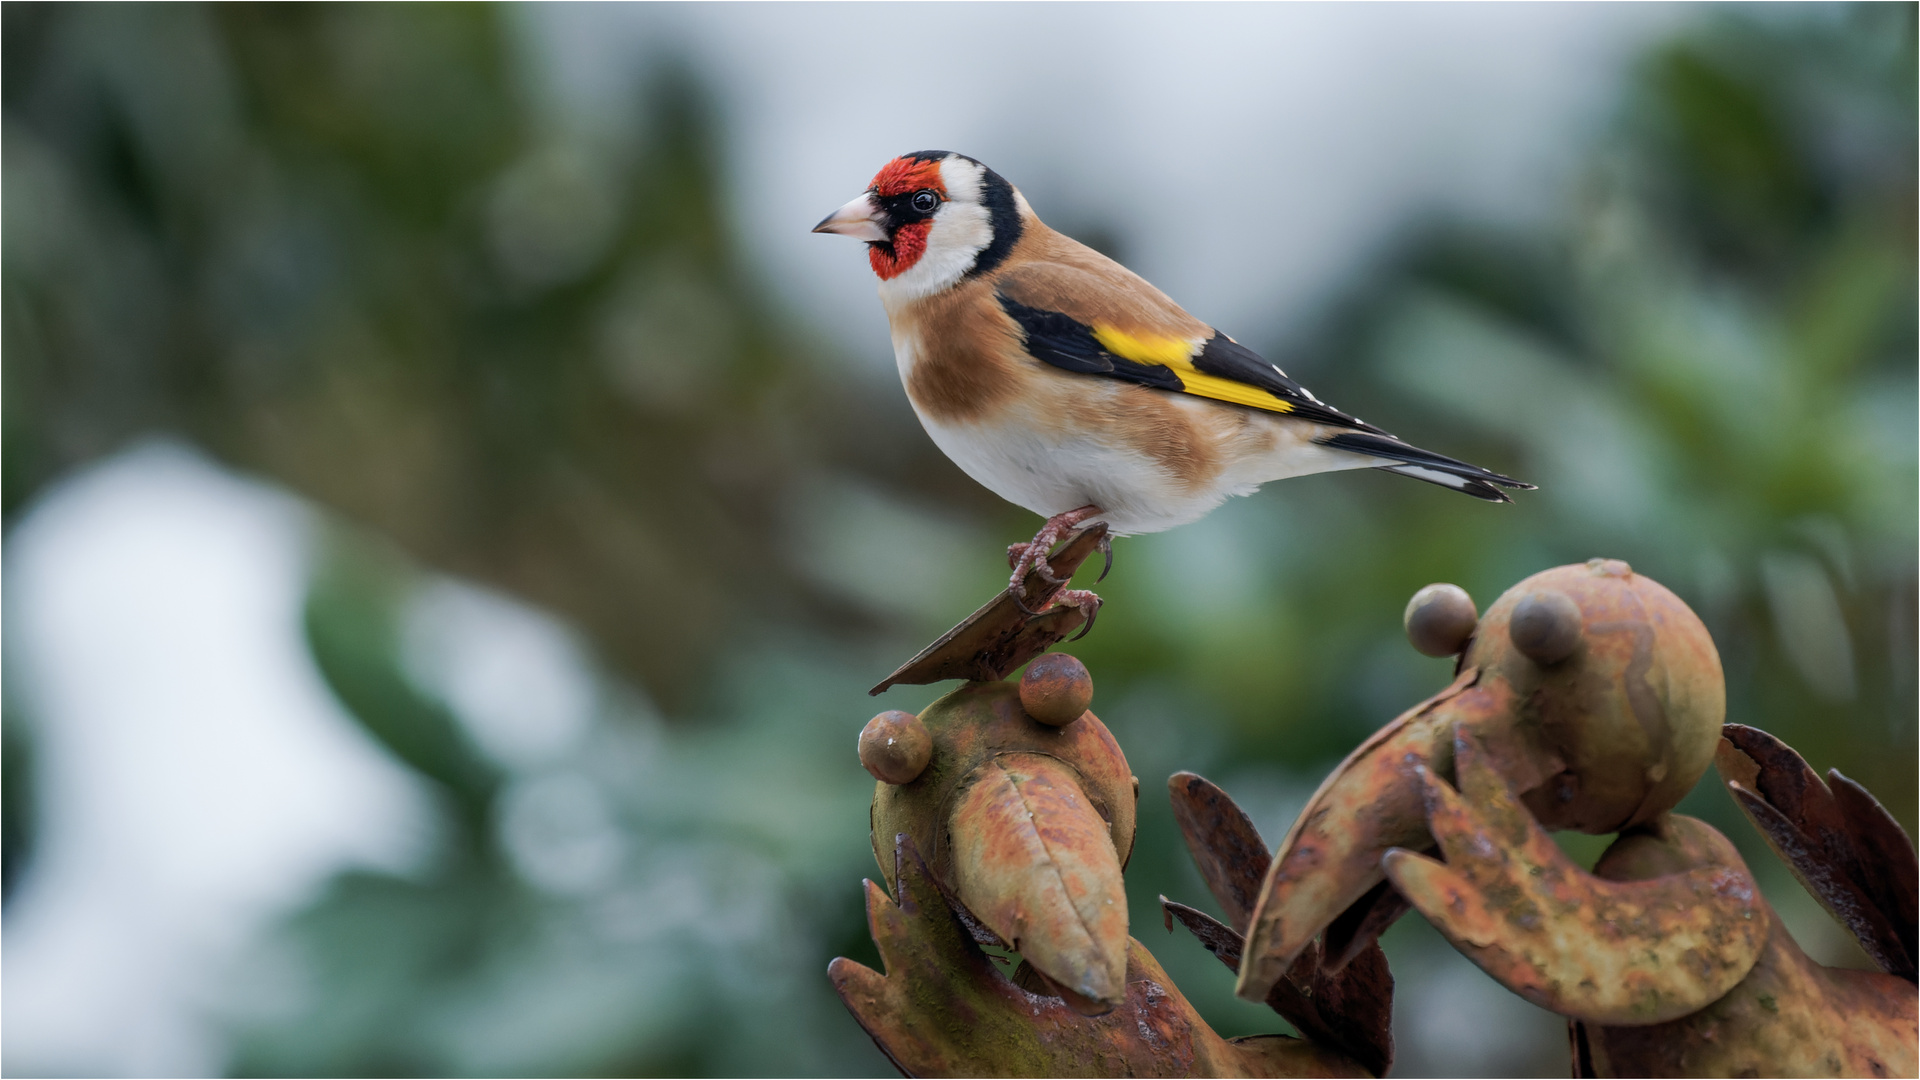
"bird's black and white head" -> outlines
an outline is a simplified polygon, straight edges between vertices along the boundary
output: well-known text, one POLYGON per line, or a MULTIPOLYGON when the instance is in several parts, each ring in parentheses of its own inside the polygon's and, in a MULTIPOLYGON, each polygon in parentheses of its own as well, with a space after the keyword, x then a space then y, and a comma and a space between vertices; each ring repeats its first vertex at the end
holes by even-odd
POLYGON ((1002 177, 973 158, 951 152, 921 151, 892 159, 875 177, 866 191, 818 224, 813 231, 845 235, 868 242, 871 266, 881 281, 882 298, 891 303, 935 294, 966 278, 987 272, 1004 260, 1021 236, 1023 216, 1031 214, 1023 197, 1002 177))

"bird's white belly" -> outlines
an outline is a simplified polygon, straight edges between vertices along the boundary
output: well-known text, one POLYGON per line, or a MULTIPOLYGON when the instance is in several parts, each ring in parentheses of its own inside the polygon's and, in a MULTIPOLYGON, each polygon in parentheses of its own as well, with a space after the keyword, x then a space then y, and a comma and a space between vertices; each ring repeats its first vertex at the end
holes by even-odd
POLYGON ((1160 531, 1198 519, 1233 494, 1247 493, 1215 484, 1196 489, 1175 481, 1151 458, 1087 435, 1047 436, 1017 423, 941 425, 922 414, 921 421, 936 445, 968 475, 1004 499, 1046 517, 1091 504, 1102 508, 1101 517, 1118 536, 1160 531))

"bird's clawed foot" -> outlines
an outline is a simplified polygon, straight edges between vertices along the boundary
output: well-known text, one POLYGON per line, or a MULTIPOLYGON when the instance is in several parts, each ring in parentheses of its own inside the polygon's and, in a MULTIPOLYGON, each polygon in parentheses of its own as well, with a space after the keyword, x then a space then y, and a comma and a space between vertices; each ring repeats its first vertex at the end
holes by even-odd
POLYGON ((1089 590, 1077 589, 1065 589, 1055 594, 1049 608, 1057 608, 1070 606, 1079 608, 1086 620, 1082 630, 1070 641, 1077 641, 1086 636, 1091 630, 1103 601, 1098 595, 1089 590))
MULTIPOLYGON (((1024 580, 1029 570, 1035 570, 1049 586, 1065 585, 1065 579, 1054 576, 1046 558, 1062 537, 1087 520, 1102 513, 1097 506, 1088 505, 1050 517, 1031 541, 1008 546, 1008 558, 1012 571, 1008 590, 1021 608, 1031 614, 1037 614, 1024 604, 1026 592, 1024 580)), ((1110 568, 1111 562, 1110 541, 1104 537, 1099 541, 1110 568)))

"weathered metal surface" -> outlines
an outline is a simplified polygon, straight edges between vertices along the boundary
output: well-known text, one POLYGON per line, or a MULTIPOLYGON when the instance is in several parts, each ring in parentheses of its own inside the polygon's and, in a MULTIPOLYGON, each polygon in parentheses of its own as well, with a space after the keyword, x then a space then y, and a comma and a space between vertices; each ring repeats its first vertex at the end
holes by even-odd
POLYGON ((1124 993, 1127 921, 1122 872, 1134 840, 1138 787, 1115 740, 1091 711, 1060 727, 1042 724, 1024 712, 1016 685, 999 682, 966 684, 928 706, 919 718, 932 740, 932 755, 925 770, 907 785, 877 784, 871 812, 875 858, 885 874, 894 873, 893 837, 910 835, 944 889, 955 896, 985 937, 1015 946, 1078 1007, 1098 1011, 1114 1007, 1124 993))
POLYGON ((876 715, 861 731, 857 745, 858 757, 866 771, 877 780, 892 784, 904 784, 912 781, 923 771, 931 759, 932 745, 930 735, 916 716, 901 710, 890 710, 876 715))
POLYGON ((1418 590, 1410 600, 1403 615, 1403 628, 1415 650, 1432 657, 1456 656, 1466 648, 1477 626, 1477 609, 1468 593, 1455 584, 1435 583, 1418 590))
POLYGON ((1021 703, 1027 714, 1046 725, 1059 726, 1073 722, 1090 708, 1093 692, 1091 677, 1083 663, 1064 652, 1039 656, 1029 664, 1018 685, 1021 703))
POLYGON ((1407 761, 1428 762, 1438 768, 1451 752, 1451 730, 1460 714, 1496 715, 1509 704, 1500 687, 1480 688, 1478 669, 1465 669, 1446 690, 1409 710, 1362 744, 1323 783, 1292 826, 1263 881, 1248 930, 1248 954, 1240 966, 1237 995, 1262 1002, 1300 953, 1335 920, 1384 881, 1378 861, 1389 848, 1429 846, 1423 790, 1407 773, 1407 761), (1453 704, 1464 693, 1475 697, 1463 705, 1453 704))
MULTIPOLYGON (((1577 1021, 1570 1024, 1575 1076, 1913 1076, 1920 1073, 1916 1020, 1920 1007, 1914 984, 1887 974, 1826 968, 1807 957, 1762 900, 1770 930, 1758 962, 1736 988, 1696 1013, 1661 1024, 1617 1028, 1577 1021)), ((1740 865, 1724 838, 1702 823, 1674 817, 1681 826, 1666 830, 1640 829, 1621 836, 1596 865, 1594 875, 1618 881, 1634 881, 1692 872, 1704 866, 1740 865)))
POLYGON ((1863 788, 1836 771, 1829 771, 1829 787, 1794 750, 1765 732, 1743 725, 1727 724, 1715 762, 1736 802, 1806 889, 1857 937, 1866 952, 1882 970, 1912 982, 1916 974, 1916 934, 1920 932, 1920 906, 1915 902, 1920 876, 1913 845, 1895 819, 1863 788))
POLYGON ((908 1076, 1141 1076, 1348 1077, 1369 1074, 1328 1046, 1278 1035, 1225 1039, 1208 1027, 1139 942, 1128 940, 1125 998, 1119 1007, 1098 1018, 1079 1015, 1057 997, 1030 992, 1005 976, 971 939, 907 836, 899 838, 890 874, 898 902, 870 881, 866 887, 870 930, 883 958, 885 975, 842 957, 831 962, 828 974, 845 1004, 883 1052, 908 1076))
MULTIPOLYGON (((1228 968, 1237 972, 1243 948, 1242 936, 1271 856, 1252 822, 1223 790, 1193 773, 1177 773, 1168 781, 1175 817, 1201 875, 1233 926, 1223 924, 1192 908, 1161 898, 1165 919, 1179 919, 1228 968)), ((1391 1017, 1393 981, 1384 955, 1372 940, 1350 963, 1337 968, 1324 963, 1318 943, 1306 949, 1268 995, 1266 1003, 1310 1039, 1338 1047, 1376 1075, 1384 1075, 1393 1060, 1391 1017)))
POLYGON ((1753 880, 1729 842, 1703 823, 1670 815, 1638 827, 1668 838, 1688 856, 1688 869, 1645 879, 1609 880, 1590 874, 1571 861, 1521 803, 1469 731, 1458 732, 1454 759, 1458 792, 1423 768, 1431 826, 1446 863, 1400 849, 1386 853, 1383 868, 1395 888, 1463 953, 1503 986, 1539 1006, 1569 1016, 1607 1025, 1641 1025, 1669 1021, 1697 1011, 1725 995, 1753 969, 1767 938, 1770 917, 1753 880))
POLYGON ((1078 606, 1046 607, 1078 568, 1097 549, 1108 531, 1105 523, 1097 523, 1071 535, 1049 561, 1059 583, 1049 583, 1038 569, 1030 570, 1023 581, 1029 606, 1042 614, 1029 614, 1010 590, 1005 590, 912 658, 868 692, 875 696, 895 685, 924 685, 951 679, 997 681, 1074 633, 1086 623, 1086 615, 1078 606))
POLYGON ((1346 909, 1321 935, 1323 966, 1338 972, 1365 952, 1376 948, 1379 936, 1412 907, 1384 880, 1346 909))
POLYGON ((1430 587, 1408 610, 1431 650, 1465 640, 1453 685, 1376 732, 1327 779, 1272 856, 1248 818, 1219 788, 1188 772, 1169 780, 1177 822, 1227 922, 1161 897, 1168 930, 1177 919, 1239 977, 1236 993, 1268 1003, 1306 1037, 1224 1040, 1207 1028, 1128 929, 1120 872, 1132 847, 1137 780, 1089 705, 1092 681, 1070 656, 1034 666, 1021 684, 968 683, 922 713, 875 718, 888 731, 924 731, 932 747, 922 769, 884 759, 873 807, 874 851, 900 902, 868 883, 869 919, 887 974, 837 959, 829 971, 844 1001, 885 1052, 909 1075, 1382 1075, 1391 1065, 1391 977, 1377 935, 1411 906, 1503 987, 1569 1018, 1575 1075, 1913 1075, 1920 1066, 1914 978, 1920 872, 1908 837, 1870 794, 1835 772, 1823 783, 1790 748, 1754 729, 1726 725, 1719 658, 1697 617, 1662 587, 1609 560, 1529 577, 1470 623, 1470 599, 1430 587), (1890 974, 1827 969, 1807 958, 1779 923, 1732 845, 1707 824, 1669 812, 1715 756, 1731 793, 1778 853, 1890 974), (1591 874, 1581 869, 1550 838, 1553 828, 1620 834, 1591 874), (975 943, 1013 944, 1024 958, 1009 978, 975 943))
POLYGON ((1169 778, 1169 791, 1174 815, 1189 851, 1207 887, 1221 907, 1237 935, 1245 935, 1261 884, 1272 856, 1251 820, 1222 789, 1196 774, 1181 771, 1169 778))
MULTIPOLYGON (((1384 954, 1375 943, 1339 972, 1322 965, 1318 942, 1303 953, 1265 1002, 1312 1041, 1340 1049, 1375 1076, 1384 1076, 1394 1060, 1391 1021, 1393 980, 1384 954)), ((1162 898, 1163 917, 1169 930, 1176 919, 1231 971, 1238 969, 1243 947, 1242 936, 1227 925, 1194 908, 1162 898)))
POLYGON ((977 770, 977 777, 961 794, 952 818, 954 888, 973 914, 1057 986, 1069 992, 1063 996, 1079 1010, 1097 1015, 1119 1004, 1124 997, 1129 916, 1120 869, 1108 825, 1093 810, 1070 768, 1054 758, 1028 753, 1005 753, 992 758, 977 770))
POLYGON ((1453 731, 1470 729, 1522 801, 1547 828, 1607 834, 1655 819, 1675 805, 1707 769, 1724 715, 1724 689, 1718 655, 1699 618, 1666 589, 1615 560, 1597 560, 1538 573, 1508 590, 1480 619, 1452 687, 1390 723, 1353 753, 1323 784, 1284 840, 1262 886, 1235 992, 1249 1000, 1262 1001, 1307 945, 1363 900, 1369 906, 1341 921, 1358 929, 1340 953, 1350 953, 1392 913, 1392 902, 1371 893, 1383 880, 1379 859, 1391 847, 1429 848, 1422 769, 1451 779, 1453 731), (1544 662, 1518 646, 1511 631, 1515 614, 1525 609, 1519 639, 1544 662), (1569 610, 1578 612, 1577 634, 1564 633, 1569 610))

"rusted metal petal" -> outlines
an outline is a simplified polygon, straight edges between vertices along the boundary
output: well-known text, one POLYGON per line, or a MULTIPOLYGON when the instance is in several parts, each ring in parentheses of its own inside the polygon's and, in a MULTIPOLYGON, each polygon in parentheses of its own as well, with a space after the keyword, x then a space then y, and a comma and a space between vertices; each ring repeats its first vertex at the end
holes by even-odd
MULTIPOLYGON (((1223 790, 1196 774, 1182 772, 1170 777, 1169 786, 1175 817, 1202 877, 1233 925, 1225 925, 1189 907, 1160 898, 1170 926, 1175 917, 1230 969, 1238 972, 1243 946, 1243 936, 1272 857, 1250 819, 1223 790)), ((1319 946, 1304 950, 1264 1001, 1308 1037, 1340 1047, 1377 1075, 1383 1075, 1392 1061, 1391 1008, 1393 982, 1384 955, 1371 937, 1341 966, 1323 964, 1319 946)))
MULTIPOLYGON (((1914 984, 1883 973, 1829 969, 1807 958, 1769 908, 1767 941, 1758 962, 1736 988, 1696 1013, 1661 1024, 1613 1028, 1576 1021, 1571 1025, 1575 1076, 1920 1076, 1916 1022, 1920 1009, 1914 984)), ((1708 865, 1740 865, 1726 839, 1704 823, 1674 816, 1664 831, 1640 829, 1622 835, 1595 866, 1595 876, 1616 880, 1644 880, 1708 865)))
MULTIPOLYGON (((1392 1063, 1394 1049, 1391 1026, 1393 980, 1384 954, 1375 943, 1338 973, 1322 967, 1318 947, 1309 947, 1274 989, 1265 1002, 1309 1039, 1339 1048, 1377 1076, 1385 1075, 1392 1063)), ((1227 925, 1191 907, 1162 898, 1161 903, 1168 930, 1176 919, 1232 971, 1238 968, 1243 944, 1241 936, 1227 925)))
POLYGON ((869 691, 870 695, 877 695, 894 685, 924 685, 951 679, 998 681, 1073 633, 1087 621, 1079 607, 1047 608, 1043 607, 1092 553, 1099 549, 1108 532, 1105 523, 1097 523, 1070 535, 1049 561, 1059 584, 1049 584, 1037 569, 1029 572, 1023 582, 1030 606, 1042 614, 1028 615, 1009 591, 1005 591, 967 617, 869 691))
POLYGON ((1912 845, 1899 825, 1869 793, 1835 771, 1830 789, 1794 750, 1765 732, 1744 725, 1728 724, 1715 761, 1735 801, 1808 891, 1853 932, 1869 956, 1886 972, 1913 981, 1916 973, 1916 892, 1920 877, 1912 845))
MULTIPOLYGON (((1418 780, 1407 771, 1414 764, 1437 767, 1451 757, 1451 735, 1457 712, 1452 703, 1473 688, 1479 673, 1468 668, 1446 690, 1402 715, 1355 750, 1323 783, 1292 826, 1264 880, 1249 928, 1247 955, 1240 967, 1236 994, 1246 1000, 1264 1001, 1302 952, 1336 918, 1381 883, 1380 857, 1389 849, 1402 846, 1423 847, 1429 845, 1425 806, 1418 780)), ((1503 702, 1480 703, 1479 711, 1499 711, 1503 702)))
POLYGON ((1210 952, 1231 970, 1237 970, 1244 942, 1242 935, 1226 924, 1199 910, 1170 900, 1163 895, 1160 899, 1165 927, 1170 932, 1176 918, 1210 952))
POLYGON ((1752 969, 1766 940, 1769 918, 1753 881, 1723 838, 1724 858, 1704 861, 1693 869, 1642 881, 1612 882, 1591 875, 1566 858, 1465 731, 1456 738, 1457 793, 1429 771, 1425 777, 1432 831, 1447 861, 1443 863, 1407 851, 1391 852, 1383 864, 1396 889, 1461 951, 1506 988, 1549 1010, 1610 1026, 1660 1023, 1697 1011, 1727 993, 1752 969))
POLYGON ((1368 1075, 1332 1048, 1278 1035, 1224 1040, 1202 1020, 1149 953, 1135 941, 1128 941, 1125 999, 1119 1007, 1096 1019, 1079 1015, 1055 997, 1033 993, 1015 984, 976 946, 952 912, 909 838, 899 837, 892 860, 898 903, 872 882, 866 884, 869 925, 884 962, 885 975, 842 957, 833 961, 828 973, 844 1003, 884 1053, 906 1076, 1172 1076, 1337 1077, 1368 1075))
POLYGON ((1272 856, 1249 818, 1222 789, 1194 773, 1178 772, 1169 779, 1169 790, 1175 819, 1202 878, 1238 935, 1244 935, 1272 856))
POLYGON ((1047 978, 1077 996, 1067 1000, 1095 1013, 1112 1009, 1124 998, 1128 918, 1120 865, 1106 822, 1095 812, 1072 771, 1055 759, 1035 754, 1003 754, 990 759, 964 791, 951 817, 955 895, 979 920, 1005 940, 1047 978))

